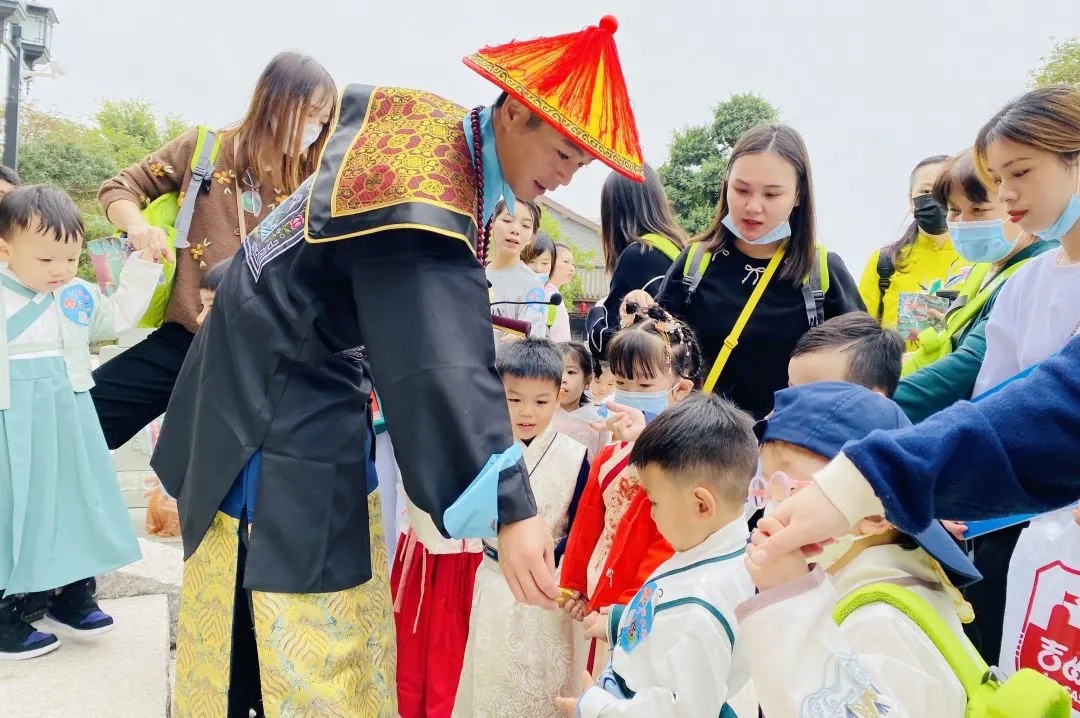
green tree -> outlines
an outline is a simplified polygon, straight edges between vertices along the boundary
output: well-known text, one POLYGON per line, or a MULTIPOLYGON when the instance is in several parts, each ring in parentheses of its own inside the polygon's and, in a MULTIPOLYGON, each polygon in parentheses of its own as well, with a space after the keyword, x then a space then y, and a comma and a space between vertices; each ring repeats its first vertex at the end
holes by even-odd
POLYGON ((715 107, 711 123, 687 127, 674 133, 667 162, 660 167, 659 175, 681 223, 691 233, 701 232, 708 226, 714 214, 720 188, 732 147, 745 131, 759 124, 776 121, 779 113, 775 107, 755 93, 735 94, 715 107))
POLYGON ((1041 58, 1039 67, 1029 74, 1029 85, 1034 88, 1056 83, 1080 84, 1080 38, 1073 38, 1055 41, 1049 55, 1041 58))
MULTIPOLYGON (((44 112, 29 104, 21 108, 19 174, 26 183, 49 183, 67 191, 82 213, 88 241, 115 233, 97 199, 97 193, 103 181, 116 175, 121 169, 137 162, 186 129, 180 118, 170 116, 159 122, 148 103, 138 100, 104 101, 90 125, 44 112)), ((94 281, 94 274, 85 250, 78 275, 89 281, 94 281)))

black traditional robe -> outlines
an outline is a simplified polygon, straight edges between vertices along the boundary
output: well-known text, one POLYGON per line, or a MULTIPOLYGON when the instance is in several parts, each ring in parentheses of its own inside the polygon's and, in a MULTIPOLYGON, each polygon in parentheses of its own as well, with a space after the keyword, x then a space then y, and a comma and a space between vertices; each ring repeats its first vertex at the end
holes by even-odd
MULTIPOLYGON (((374 372, 408 496, 444 530, 442 515, 493 456, 514 443, 504 393, 496 371, 486 278, 474 255, 476 179, 463 127, 466 109, 423 91, 355 85, 347 87, 317 173, 249 235, 218 289, 210 318, 195 338, 174 390, 152 462, 166 489, 178 500, 186 558, 198 547, 223 500, 252 454, 261 449, 261 464, 244 575, 245 588, 267 592, 322 593, 354 587, 370 578, 367 504, 369 459, 365 444, 374 445, 369 400, 374 372)), ((521 461, 500 475, 498 516, 503 524, 531 517, 537 509, 521 461)))

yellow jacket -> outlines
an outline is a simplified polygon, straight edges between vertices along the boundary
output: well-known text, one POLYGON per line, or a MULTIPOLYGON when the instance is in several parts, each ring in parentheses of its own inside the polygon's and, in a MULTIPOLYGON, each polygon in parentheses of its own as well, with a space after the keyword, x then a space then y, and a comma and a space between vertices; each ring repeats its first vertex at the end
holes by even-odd
MULTIPOLYGON (((920 231, 914 243, 902 256, 884 297, 882 324, 887 328, 897 328, 901 294, 927 294, 959 286, 966 277, 970 264, 958 255, 949 239, 939 247, 934 239, 920 231)), ((869 313, 876 318, 881 298, 877 265, 881 249, 873 253, 869 259, 859 284, 859 291, 869 313)), ((909 350, 915 347, 910 341, 909 350)))

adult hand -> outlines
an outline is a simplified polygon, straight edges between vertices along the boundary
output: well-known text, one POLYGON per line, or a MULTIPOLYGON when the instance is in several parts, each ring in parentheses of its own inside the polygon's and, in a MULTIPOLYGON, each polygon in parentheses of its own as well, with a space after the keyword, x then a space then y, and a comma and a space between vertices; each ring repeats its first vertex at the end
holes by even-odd
MULTIPOLYGON (((766 565, 759 565, 747 556, 744 561, 752 580, 760 592, 791 582, 810 571, 804 555, 799 548, 782 555, 772 555, 766 565)), ((759 547, 772 535, 780 531, 784 527, 772 516, 761 518, 751 537, 751 547, 759 547)))
POLYGON ((163 229, 144 223, 137 226, 130 228, 127 235, 132 247, 135 251, 150 249, 162 253, 167 260, 173 261, 172 253, 168 249, 168 238, 166 233, 163 229))
POLYGON ((636 441, 646 426, 645 416, 640 410, 613 402, 609 401, 605 403, 609 411, 607 418, 602 422, 590 422, 590 427, 599 432, 610 431, 615 439, 622 441, 636 441))
POLYGON ((557 607, 555 600, 559 595, 559 588, 555 580, 554 543, 550 530, 540 517, 536 516, 517 522, 501 526, 498 533, 499 549, 499 565, 504 578, 517 601, 551 610, 557 607))
POLYGON ((639 309, 647 309, 655 305, 656 301, 646 290, 637 289, 629 292, 624 297, 620 306, 620 313, 621 317, 626 317, 630 315, 627 309, 627 304, 636 304, 639 309))
POLYGON ((800 551, 807 557, 820 553, 824 544, 850 531, 851 525, 840 511, 827 497, 816 483, 812 483, 777 505, 770 516, 777 522, 777 529, 756 545, 749 546, 747 553, 748 558, 760 566, 765 566, 772 561, 785 559, 791 552, 800 551))

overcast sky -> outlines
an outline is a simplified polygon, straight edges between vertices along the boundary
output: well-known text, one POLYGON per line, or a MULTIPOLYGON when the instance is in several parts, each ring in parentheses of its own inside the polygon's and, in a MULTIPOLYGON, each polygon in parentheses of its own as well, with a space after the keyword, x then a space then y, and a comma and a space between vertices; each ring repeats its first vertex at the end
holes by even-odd
MULTIPOLYGON (((190 122, 222 125, 240 117, 261 67, 278 51, 290 48, 311 54, 324 63, 338 81, 422 87, 469 106, 494 100, 495 90, 461 63, 459 58, 483 45, 577 30, 612 12, 621 22, 616 37, 647 160, 657 166, 665 160, 673 130, 710 119, 712 106, 734 93, 755 91, 781 109, 781 119, 803 133, 812 157, 821 241, 841 254, 857 276, 872 249, 895 239, 904 220, 907 176, 913 164, 925 155, 952 152, 969 145, 978 129, 1004 102, 1025 90, 1026 75, 1051 48, 1051 37, 1080 36, 1080 0, 907 0, 901 3, 858 0, 554 0, 532 3, 480 0, 467 2, 336 0, 51 0, 60 22, 54 32, 53 55, 67 71, 62 78, 35 80, 29 98, 44 108, 75 117, 90 115, 100 100, 143 97, 161 113, 180 113, 190 122)), ((599 190, 608 171, 597 163, 552 197, 589 218, 599 215, 599 190)))

